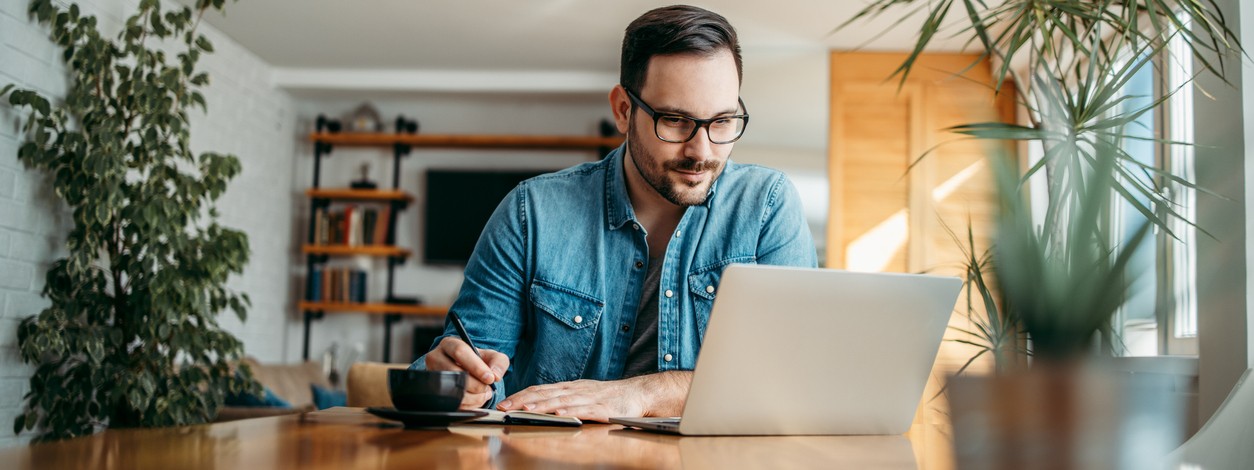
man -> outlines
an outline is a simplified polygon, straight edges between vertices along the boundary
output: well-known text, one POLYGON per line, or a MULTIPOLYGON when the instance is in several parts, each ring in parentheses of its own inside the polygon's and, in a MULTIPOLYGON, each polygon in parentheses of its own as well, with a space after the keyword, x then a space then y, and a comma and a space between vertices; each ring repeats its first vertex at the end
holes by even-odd
POLYGON ((629 25, 623 42, 620 83, 608 95, 618 129, 627 135, 626 143, 603 159, 525 181, 506 197, 489 221, 466 268, 464 285, 451 309, 459 315, 480 352, 477 356, 449 325, 433 350, 412 364, 417 369, 467 371, 468 378, 463 408, 490 407, 551 413, 598 421, 621 416, 679 416, 723 269, 731 262, 814 266, 817 258, 795 189, 782 173, 761 167, 733 164, 728 158, 749 117, 739 95, 742 67, 736 32, 722 16, 691 6, 672 6, 649 11, 629 25))

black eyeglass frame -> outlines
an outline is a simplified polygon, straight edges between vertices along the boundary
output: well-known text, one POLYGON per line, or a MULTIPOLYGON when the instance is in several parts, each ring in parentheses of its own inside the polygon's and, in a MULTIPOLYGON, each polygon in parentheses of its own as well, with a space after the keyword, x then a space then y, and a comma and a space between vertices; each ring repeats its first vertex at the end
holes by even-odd
POLYGON ((659 140, 671 143, 684 143, 692 140, 700 129, 705 128, 707 136, 711 143, 720 145, 733 143, 743 136, 749 121, 749 115, 742 98, 738 97, 739 106, 745 112, 741 114, 719 116, 709 119, 700 119, 680 114, 670 113, 658 113, 627 87, 622 87, 632 102, 641 108, 653 119, 655 135, 659 140), (689 136, 679 141, 663 138, 657 130, 658 122, 661 117, 677 117, 689 120, 695 123, 689 136), (742 118, 745 124, 735 138, 725 141, 715 141, 709 131, 709 125, 716 121, 730 118, 742 118))

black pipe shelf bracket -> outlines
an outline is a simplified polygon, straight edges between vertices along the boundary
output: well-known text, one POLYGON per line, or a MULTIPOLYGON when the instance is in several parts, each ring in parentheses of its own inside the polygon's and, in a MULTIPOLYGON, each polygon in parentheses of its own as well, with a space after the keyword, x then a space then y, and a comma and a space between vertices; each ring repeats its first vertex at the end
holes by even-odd
MULTIPOLYGON (((315 195, 310 197, 310 205, 307 244, 316 245, 317 213, 330 207, 335 198, 315 195)), ((388 200, 389 211, 385 239, 385 245, 393 246, 397 245, 396 230, 398 212, 407 208, 410 202, 408 198, 388 200)), ((312 189, 321 188, 322 158, 331 156, 333 144, 315 138, 313 148, 314 158, 312 189)), ((392 146, 392 189, 400 191, 401 160, 412 152, 412 145, 397 143, 392 146)), ((302 356, 306 361, 310 358, 311 322, 324 318, 325 311, 307 309, 315 306, 305 306, 303 312, 304 326, 302 356)), ((386 298, 389 302, 395 298, 395 268, 404 263, 408 254, 398 254, 387 255, 386 298)), ((390 362, 392 327, 403 319, 403 313, 383 313, 384 339, 382 358, 384 362, 390 362)), ((318 266, 329 262, 332 255, 325 253, 306 253, 306 295, 315 288, 311 274, 318 266)), ((315 121, 316 134, 339 134, 344 127, 340 121, 319 114, 315 121)), ((395 120, 395 134, 417 134, 419 127, 418 121, 399 116, 395 120)))

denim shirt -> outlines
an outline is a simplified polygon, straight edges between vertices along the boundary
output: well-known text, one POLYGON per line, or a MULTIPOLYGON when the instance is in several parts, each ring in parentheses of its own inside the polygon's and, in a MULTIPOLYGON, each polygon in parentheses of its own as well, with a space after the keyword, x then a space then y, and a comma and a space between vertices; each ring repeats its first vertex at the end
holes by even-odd
MULTIPOLYGON (((457 312, 477 347, 501 352, 511 358, 511 365, 488 407, 529 386, 582 379, 611 380, 622 378, 649 259, 646 230, 636 219, 628 195, 624 173, 624 147, 619 147, 603 159, 523 181, 503 200, 489 220, 466 267, 464 283, 451 309, 457 312)), ((732 262, 815 267, 816 253, 796 189, 782 172, 758 166, 735 164, 729 159, 704 204, 687 208, 664 253, 658 300, 658 371, 694 369, 723 269, 732 262)), ((434 342, 457 333, 447 320, 444 334, 434 342)), ((425 369, 425 355, 414 362, 411 369, 425 369)))

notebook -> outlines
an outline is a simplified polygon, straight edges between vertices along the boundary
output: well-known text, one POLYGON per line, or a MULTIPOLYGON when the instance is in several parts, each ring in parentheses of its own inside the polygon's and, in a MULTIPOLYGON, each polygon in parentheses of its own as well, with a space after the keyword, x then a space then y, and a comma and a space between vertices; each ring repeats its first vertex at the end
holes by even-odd
POLYGON ((905 433, 911 424, 961 286, 959 278, 908 274, 851 272, 827 269, 745 265, 732 265, 724 270, 681 418, 612 418, 609 422, 642 429, 687 435, 885 435, 905 433))
POLYGON ((468 421, 466 423, 492 424, 523 425, 566 426, 577 427, 582 425, 582 420, 572 416, 561 416, 549 414, 524 411, 519 410, 506 412, 492 409, 481 409, 477 411, 485 411, 489 415, 468 421))

